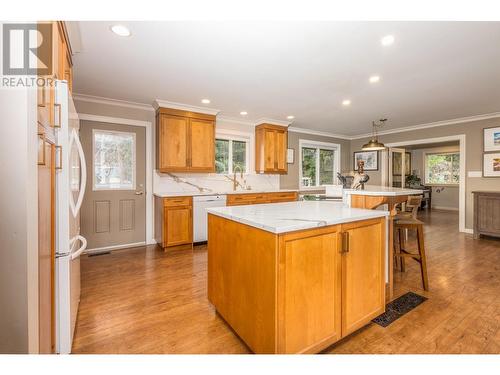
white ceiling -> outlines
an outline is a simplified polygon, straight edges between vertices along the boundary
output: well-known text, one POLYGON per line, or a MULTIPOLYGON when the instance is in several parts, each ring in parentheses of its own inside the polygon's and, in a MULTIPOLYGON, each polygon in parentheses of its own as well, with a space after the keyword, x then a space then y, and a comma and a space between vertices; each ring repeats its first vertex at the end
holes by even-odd
POLYGON ((220 109, 223 116, 241 118, 240 111, 248 111, 247 120, 255 120, 263 117, 285 120, 287 115, 295 115, 293 126, 338 134, 355 135, 370 132, 372 120, 388 117, 385 130, 500 111, 500 22, 195 22, 119 22, 130 27, 133 36, 126 38, 116 36, 108 29, 114 22, 90 22, 80 21, 81 52, 74 56, 74 86, 77 93, 151 104, 154 98, 200 106, 202 97, 211 99, 210 107, 220 109), (380 38, 391 33, 397 39, 391 47, 381 47, 380 38), (374 74, 381 75, 380 83, 370 84, 367 79, 374 74), (350 108, 341 105, 342 99, 351 99, 350 108))

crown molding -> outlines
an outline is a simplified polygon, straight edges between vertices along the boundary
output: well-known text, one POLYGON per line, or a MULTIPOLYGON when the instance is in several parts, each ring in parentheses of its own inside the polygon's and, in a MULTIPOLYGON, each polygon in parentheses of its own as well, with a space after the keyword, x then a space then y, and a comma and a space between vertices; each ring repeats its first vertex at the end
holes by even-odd
POLYGON ((308 134, 322 136, 341 139, 344 140, 350 140, 353 138, 352 137, 345 135, 327 132, 319 131, 296 127, 290 127, 289 126, 288 131, 298 133, 308 134))
MULTIPOLYGON (((493 113, 478 115, 464 117, 428 123, 405 127, 390 129, 383 131, 377 131, 378 136, 383 135, 405 132, 437 127, 452 125, 489 119, 496 118, 500 117, 500 112, 493 112, 493 113)), ((357 139, 368 138, 372 136, 371 132, 350 137, 351 140, 357 139)))
POLYGON ((148 111, 154 111, 154 109, 151 105, 147 104, 127 101, 102 97, 75 93, 72 95, 74 100, 101 104, 117 106, 130 108, 148 111))
POLYGON ((288 127, 291 123, 291 121, 287 121, 279 120, 268 118, 261 118, 254 122, 255 126, 262 124, 268 124, 284 126, 288 127))
POLYGON ((180 103, 167 101, 159 99, 156 99, 153 103, 154 110, 156 110, 160 107, 168 108, 186 111, 201 113, 212 115, 216 116, 220 111, 219 109, 210 108, 191 105, 180 103))
POLYGON ((251 127, 255 127, 256 125, 254 121, 246 120, 220 115, 216 117, 216 122, 224 122, 234 124, 243 125, 251 127))

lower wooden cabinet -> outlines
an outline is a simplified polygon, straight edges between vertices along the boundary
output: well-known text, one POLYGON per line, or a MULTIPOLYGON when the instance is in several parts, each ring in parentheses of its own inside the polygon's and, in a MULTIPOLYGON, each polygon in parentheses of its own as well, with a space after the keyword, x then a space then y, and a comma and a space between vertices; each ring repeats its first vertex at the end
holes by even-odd
POLYGON ((167 198, 155 197, 155 237, 157 242, 161 247, 166 248, 182 245, 188 245, 193 243, 193 224, 192 197, 183 197, 167 198))
POLYGON ((280 234, 275 234, 214 215, 209 215, 208 272, 208 297, 219 313, 250 348, 257 353, 316 353, 367 324, 374 318, 385 311, 385 219, 374 219, 280 234))
POLYGON ((298 200, 298 192, 276 192, 274 193, 251 193, 229 194, 227 196, 227 200, 226 205, 228 206, 257 204, 272 203, 289 202, 298 200))

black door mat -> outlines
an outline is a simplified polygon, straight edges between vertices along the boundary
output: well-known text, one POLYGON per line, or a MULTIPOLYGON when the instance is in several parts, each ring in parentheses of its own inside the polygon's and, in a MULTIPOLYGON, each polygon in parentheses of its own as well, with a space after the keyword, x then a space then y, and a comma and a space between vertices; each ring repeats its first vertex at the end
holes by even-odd
POLYGON ((386 305, 386 312, 380 315, 371 321, 383 327, 386 327, 428 299, 412 292, 409 292, 396 299, 386 305))

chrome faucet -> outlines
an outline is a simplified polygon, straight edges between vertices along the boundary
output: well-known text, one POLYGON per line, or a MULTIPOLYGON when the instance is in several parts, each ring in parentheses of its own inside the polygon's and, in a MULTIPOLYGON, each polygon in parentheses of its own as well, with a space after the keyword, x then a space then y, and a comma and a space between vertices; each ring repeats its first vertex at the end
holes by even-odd
POLYGON ((240 177, 243 181, 243 170, 240 165, 236 165, 235 167, 234 165, 233 171, 234 173, 232 181, 233 181, 233 191, 236 191, 238 185, 239 185, 243 188, 244 188, 240 182, 238 182, 236 174, 238 169, 240 173, 240 177))

